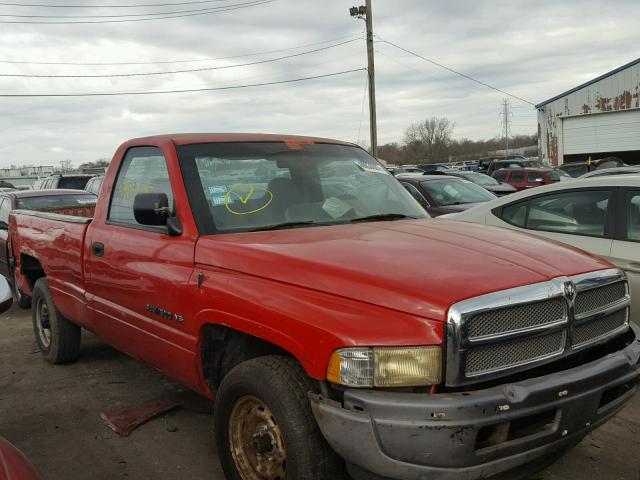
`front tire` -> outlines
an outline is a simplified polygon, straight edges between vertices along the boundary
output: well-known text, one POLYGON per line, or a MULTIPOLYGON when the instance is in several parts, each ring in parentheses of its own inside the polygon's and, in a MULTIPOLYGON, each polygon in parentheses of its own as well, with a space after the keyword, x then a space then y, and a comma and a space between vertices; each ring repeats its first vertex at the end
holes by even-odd
POLYGON ((225 376, 216 396, 214 415, 215 437, 223 469, 228 480, 331 480, 343 478, 343 468, 339 459, 323 438, 313 416, 307 395, 312 386, 303 369, 292 359, 281 356, 265 356, 246 361, 235 367, 225 376))
POLYGON ((52 364, 73 363, 79 357, 81 338, 81 328, 67 320, 56 308, 51 295, 46 278, 41 278, 36 281, 33 291, 32 300, 32 318, 36 342, 46 360, 52 364))

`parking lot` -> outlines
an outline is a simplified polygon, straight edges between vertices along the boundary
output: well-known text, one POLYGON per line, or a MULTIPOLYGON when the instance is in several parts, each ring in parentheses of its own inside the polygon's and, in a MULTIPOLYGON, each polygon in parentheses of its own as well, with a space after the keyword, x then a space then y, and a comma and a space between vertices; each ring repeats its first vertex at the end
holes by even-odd
MULTIPOLYGON (((14 307, 0 318, 3 333, 0 337, 0 433, 24 452, 46 480, 159 479, 224 480, 215 451, 210 403, 187 391, 157 372, 116 351, 84 332, 82 358, 77 364, 58 367, 50 366, 42 360, 34 342, 29 312, 14 307), (127 438, 121 438, 105 426, 100 417, 101 412, 127 406, 138 406, 156 400, 173 400, 181 404, 179 408, 140 427, 127 438)), ((586 438, 574 451, 536 478, 543 480, 596 478, 603 479, 640 480, 640 396, 636 396, 616 418, 586 438)))

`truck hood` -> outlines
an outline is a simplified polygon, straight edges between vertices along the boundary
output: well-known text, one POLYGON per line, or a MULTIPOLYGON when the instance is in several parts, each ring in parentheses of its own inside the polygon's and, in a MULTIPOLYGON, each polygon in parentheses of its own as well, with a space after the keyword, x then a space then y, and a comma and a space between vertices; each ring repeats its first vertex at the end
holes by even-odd
POLYGON ((196 263, 299 286, 444 322, 449 306, 458 301, 496 291, 544 281, 560 276, 578 274, 612 267, 603 260, 567 246, 515 231, 455 221, 426 219, 365 223, 205 236, 198 240, 195 256, 196 263))

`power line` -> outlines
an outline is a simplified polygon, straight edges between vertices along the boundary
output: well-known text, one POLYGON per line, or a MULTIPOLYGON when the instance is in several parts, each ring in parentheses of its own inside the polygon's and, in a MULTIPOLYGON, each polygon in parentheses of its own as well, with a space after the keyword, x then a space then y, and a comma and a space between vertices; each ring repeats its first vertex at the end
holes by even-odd
POLYGON ((244 54, 221 57, 184 60, 167 60, 140 62, 98 62, 94 63, 74 62, 58 62, 26 61, 0 60, 0 63, 13 64, 38 65, 57 65, 80 66, 110 66, 133 65, 151 65, 160 64, 189 63, 204 62, 258 56, 266 54, 278 53, 319 45, 334 42, 340 40, 351 38, 355 36, 360 37, 363 33, 358 33, 313 43, 305 44, 287 48, 281 49, 263 51, 244 54))
POLYGON ((0 93, 0 97, 5 98, 66 97, 86 97, 109 96, 123 96, 146 95, 167 94, 230 90, 284 84, 337 76, 362 71, 366 71, 366 67, 321 75, 319 75, 285 80, 250 84, 225 86, 223 87, 212 87, 193 89, 167 90, 161 91, 114 92, 76 93, 70 93, 54 94, 50 93, 38 94, 8 94, 0 93))
POLYGON ((0 2, 0 6, 27 7, 63 8, 129 8, 152 7, 177 6, 182 5, 204 4, 224 1, 228 0, 201 0, 199 1, 178 2, 168 3, 135 4, 123 5, 114 4, 104 5, 93 5, 95 4, 84 5, 78 4, 74 5, 36 4, 12 3, 0 2))
POLYGON ((419 54, 404 48, 392 42, 383 40, 379 40, 376 42, 388 44, 398 49, 432 64, 449 71, 455 74, 503 94, 533 106, 536 106, 532 102, 498 88, 465 74, 423 56, 419 54))
POLYGON ((206 15, 214 13, 236 10, 274 2, 279 0, 259 0, 250 4, 237 6, 231 6, 219 7, 217 9, 204 12, 174 15, 160 16, 149 18, 139 18, 127 19, 105 20, 59 21, 44 21, 26 20, 8 21, 4 20, 0 21, 0 24, 26 24, 49 25, 63 25, 86 24, 98 24, 119 23, 138 22, 159 20, 190 17, 206 15))
POLYGON ((203 12, 212 12, 229 7, 242 6, 252 6, 257 0, 251 0, 247 2, 227 5, 216 7, 209 7, 196 9, 145 13, 124 14, 110 15, 32 15, 10 14, 0 14, 0 17, 17 18, 35 18, 68 19, 118 18, 137 17, 146 17, 166 15, 174 15, 186 13, 203 12))
POLYGON ((102 74, 80 75, 66 75, 44 74, 14 74, 0 73, 0 77, 40 78, 117 78, 128 77, 151 76, 164 75, 210 71, 233 68, 257 65, 298 57, 327 50, 357 41, 361 39, 353 39, 344 42, 306 51, 275 58, 239 64, 227 65, 212 67, 208 67, 167 71, 149 72, 143 72, 120 74, 102 74))

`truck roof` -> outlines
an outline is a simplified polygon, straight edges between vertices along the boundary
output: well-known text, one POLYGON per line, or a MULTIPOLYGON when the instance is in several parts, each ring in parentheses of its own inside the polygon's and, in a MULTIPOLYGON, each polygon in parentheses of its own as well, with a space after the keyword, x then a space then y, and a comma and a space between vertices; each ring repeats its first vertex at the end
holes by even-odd
POLYGON ((200 143, 235 142, 282 142, 289 140, 300 142, 329 143, 354 146, 353 143, 332 139, 317 137, 277 134, 237 133, 181 133, 179 134, 167 134, 145 137, 134 139, 127 143, 138 143, 146 141, 170 140, 177 145, 195 144, 200 143))

